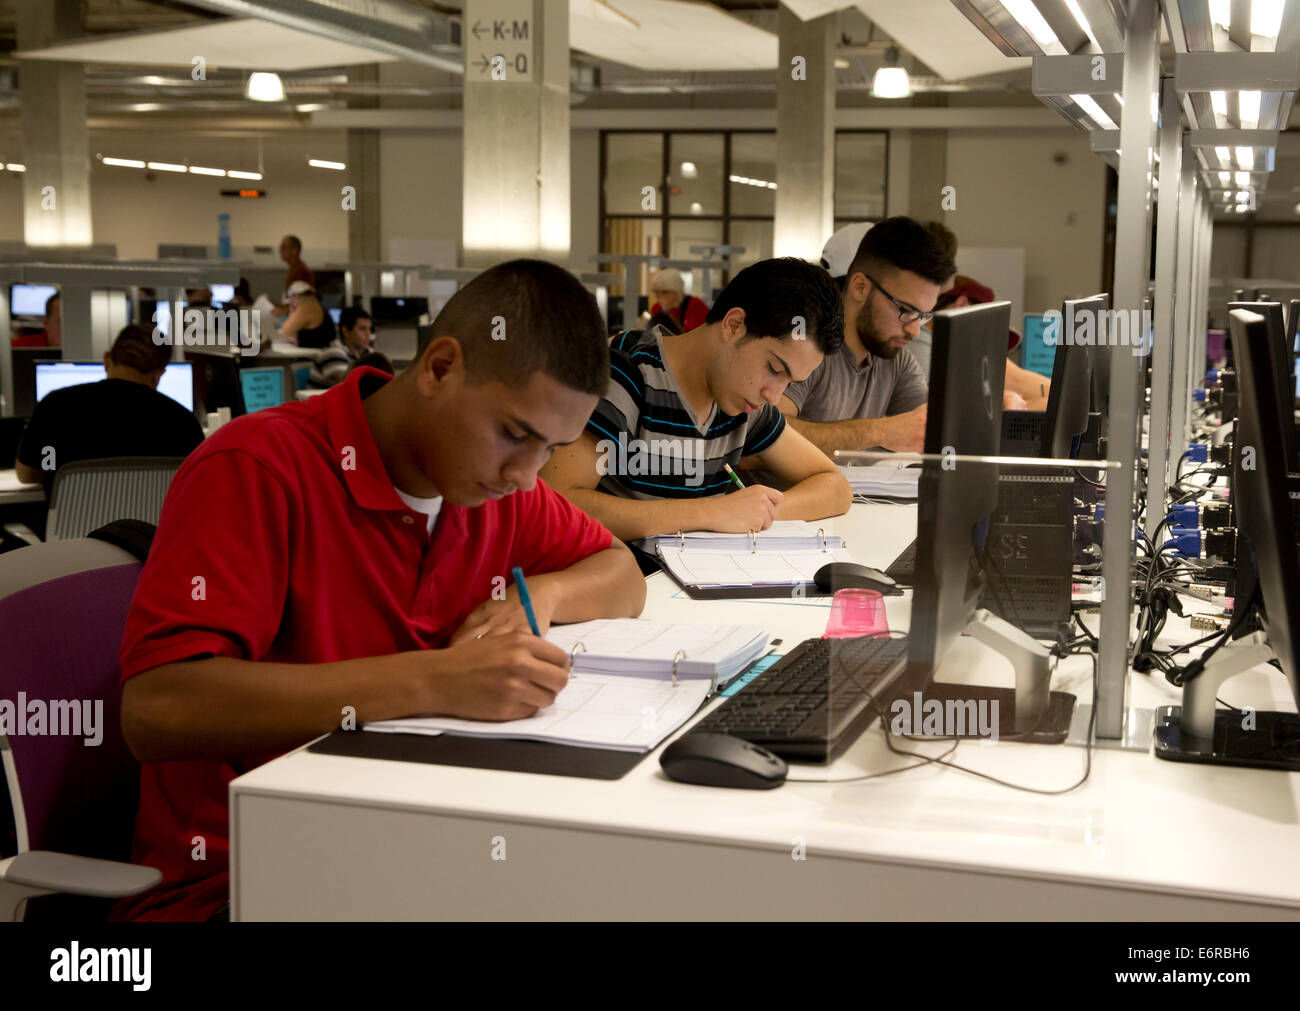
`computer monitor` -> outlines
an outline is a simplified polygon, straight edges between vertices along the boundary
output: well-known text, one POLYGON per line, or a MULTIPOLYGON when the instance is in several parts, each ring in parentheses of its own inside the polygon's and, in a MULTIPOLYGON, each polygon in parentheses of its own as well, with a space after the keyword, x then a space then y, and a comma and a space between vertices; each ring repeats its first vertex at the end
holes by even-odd
POLYGON ((11 359, 13 373, 14 415, 26 418, 32 414, 36 402, 35 393, 35 365, 37 361, 60 360, 62 356, 62 349, 57 347, 20 347, 11 349, 11 359))
POLYGON ((47 300, 59 290, 53 285, 12 284, 10 290, 10 316, 44 317, 47 300))
MULTIPOLYGON (((1058 743, 1066 738, 1073 710, 1073 696, 1050 692, 1050 655, 1047 649, 1004 619, 980 609, 990 571, 995 579, 1002 579, 989 542, 990 525, 999 506, 1001 467, 995 462, 958 461, 925 463, 918 489, 917 554, 906 673, 892 690, 894 699, 916 691, 943 701, 996 703, 1001 735, 1031 742, 1058 743), (1016 671, 1016 690, 933 681, 956 638, 969 631, 1012 658, 1016 671)), ((1002 301, 937 313, 935 319, 925 452, 945 457, 998 456, 1001 433, 1001 411, 1010 302, 1002 301)))
POLYGON ((1057 347, 1051 374, 1052 378, 1045 414, 1040 452, 1043 457, 1058 459, 1077 456, 1079 439, 1088 428, 1092 387, 1092 346, 1074 342, 1074 327, 1079 321, 1092 317, 1094 331, 1101 314, 1109 309, 1109 295, 1099 294, 1088 298, 1067 300, 1063 303, 1062 322, 1065 329, 1061 335, 1062 343, 1057 347))
POLYGON ((209 288, 211 295, 211 300, 213 304, 225 304, 233 301, 234 298, 235 286, 231 284, 212 284, 209 288))
POLYGON ((215 412, 224 407, 229 408, 233 417, 243 415, 246 411, 239 375, 239 355, 215 350, 211 352, 184 351, 185 360, 193 365, 193 383, 195 410, 201 421, 206 418, 206 414, 215 412))
MULTIPOLYGON (((984 580, 979 558, 984 551, 989 521, 998 500, 998 468, 989 464, 955 465, 952 469, 927 464, 919 481, 917 559, 909 647, 909 666, 933 673, 953 641, 962 633, 978 606, 984 580)), ((1010 317, 1010 302, 1001 301, 936 313, 934 319, 931 373, 924 449, 927 454, 998 456, 1001 433, 1001 408, 1005 377, 1006 338, 1010 317)))
POLYGON ((1292 625, 1300 609, 1300 555, 1295 530, 1297 500, 1291 491, 1283 435, 1292 414, 1289 400, 1280 396, 1273 368, 1277 335, 1266 316, 1237 307, 1228 314, 1238 372, 1238 452, 1248 447, 1254 451, 1253 466, 1238 468, 1233 491, 1240 545, 1248 552, 1257 578, 1253 589, 1236 596, 1236 608, 1259 623, 1259 631, 1236 643, 1211 648, 1184 675, 1182 708, 1158 708, 1155 754, 1166 759, 1300 771, 1300 720, 1295 713, 1251 710, 1248 722, 1237 709, 1216 709, 1216 699, 1226 678, 1272 661, 1288 681, 1293 696, 1300 704, 1300 630, 1292 625))
MULTIPOLYGON (((1279 399, 1290 399, 1294 386, 1292 375, 1294 368, 1294 338, 1288 331, 1284 317, 1282 303, 1275 301, 1259 302, 1233 302, 1228 305, 1230 314, 1235 310, 1243 310, 1264 317, 1269 335, 1268 349, 1269 353, 1268 362, 1271 368, 1271 380, 1275 385, 1279 399)), ((1289 413, 1282 428, 1284 459, 1290 472, 1300 472, 1300 463, 1294 421, 1289 413)), ((1236 344, 1234 333, 1234 353, 1236 344)))
POLYGON ((245 406, 248 413, 267 408, 280 406, 284 402, 285 372, 283 365, 240 369, 239 376, 245 406))
POLYGON ((1050 321, 1046 313, 1041 314, 1025 314, 1024 321, 1023 341, 1021 347, 1021 364, 1023 368, 1045 376, 1051 376, 1056 352, 1056 345, 1047 343, 1044 336, 1050 321))
MULTIPOLYGON (((101 362, 89 361, 38 362, 35 367, 35 398, 38 403, 51 391, 65 387, 100 381, 106 378, 106 370, 101 362)), ((167 365, 157 388, 159 392, 171 398, 191 413, 194 409, 193 366, 188 362, 172 362, 167 365)))
POLYGON ((401 324, 416 326, 421 315, 429 313, 428 301, 427 297, 405 297, 376 296, 371 298, 370 313, 376 327, 385 324, 401 324))

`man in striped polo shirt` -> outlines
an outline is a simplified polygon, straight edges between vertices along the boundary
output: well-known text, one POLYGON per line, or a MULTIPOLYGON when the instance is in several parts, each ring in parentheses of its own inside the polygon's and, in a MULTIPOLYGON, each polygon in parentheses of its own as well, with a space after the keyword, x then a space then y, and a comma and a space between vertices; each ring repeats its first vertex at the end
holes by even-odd
POLYGON ((627 331, 612 341, 610 385, 577 443, 559 448, 542 473, 545 481, 626 541, 683 530, 738 532, 767 529, 775 519, 815 519, 845 513, 852 501, 851 489, 832 461, 788 424, 776 406, 789 383, 806 379, 845 339, 840 293, 823 268, 791 257, 761 261, 744 269, 723 289, 702 326, 677 336, 653 331, 627 331), (738 491, 724 468, 737 465, 741 457, 756 456, 759 465, 779 476, 788 487, 784 493, 757 483, 738 491))

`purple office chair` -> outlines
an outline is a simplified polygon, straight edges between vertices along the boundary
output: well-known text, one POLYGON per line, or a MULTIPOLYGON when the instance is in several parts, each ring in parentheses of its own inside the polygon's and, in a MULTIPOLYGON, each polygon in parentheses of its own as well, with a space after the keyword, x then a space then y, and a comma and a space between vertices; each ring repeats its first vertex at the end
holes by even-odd
POLYGON ((28 898, 59 894, 114 899, 144 892, 162 881, 159 870, 128 863, 139 790, 139 766, 127 748, 120 731, 121 700, 119 650, 129 605, 142 565, 130 552, 104 540, 81 538, 29 546, 0 555, 0 641, 5 645, 0 675, 0 747, 13 815, 18 855, 0 861, 0 919, 22 919, 28 898))

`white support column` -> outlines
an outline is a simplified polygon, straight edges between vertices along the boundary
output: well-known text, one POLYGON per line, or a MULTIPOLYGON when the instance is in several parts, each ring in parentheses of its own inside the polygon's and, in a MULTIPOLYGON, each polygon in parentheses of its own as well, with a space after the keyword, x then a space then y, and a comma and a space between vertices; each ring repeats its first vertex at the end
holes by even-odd
MULTIPOLYGON (((1099 675, 1096 733, 1099 739, 1122 740, 1125 716, 1125 695, 1128 672, 1133 562, 1133 517, 1138 451, 1141 360, 1130 348, 1110 345, 1097 350, 1110 355, 1109 434, 1107 456, 1121 465, 1108 476, 1102 574, 1106 591, 1101 607, 1099 675)), ((1131 3, 1126 23, 1123 89, 1124 109, 1121 124, 1113 308, 1139 320, 1147 302, 1155 109, 1159 83, 1159 35, 1156 3, 1131 3)))
POLYGON ((1172 384, 1171 391, 1169 472, 1173 472, 1187 448, 1189 440, 1189 409, 1192 378, 1190 369, 1192 338, 1191 322, 1200 290, 1195 270, 1199 258, 1200 238, 1203 227, 1200 214, 1200 200, 1196 177, 1196 161, 1194 151, 1184 142, 1179 190, 1178 217, 1177 269, 1175 286, 1172 384))

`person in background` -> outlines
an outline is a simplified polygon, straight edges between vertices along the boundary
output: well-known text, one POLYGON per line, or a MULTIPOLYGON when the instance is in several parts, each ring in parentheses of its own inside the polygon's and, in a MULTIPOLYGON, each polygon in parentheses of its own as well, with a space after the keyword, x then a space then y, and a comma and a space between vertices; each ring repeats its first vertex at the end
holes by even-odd
MULTIPOLYGON (((293 235, 286 235, 281 240, 279 252, 281 260, 286 263, 287 267, 284 289, 287 294, 295 282, 304 282, 314 290, 316 285, 314 273, 301 259, 302 244, 300 239, 293 235)), ((292 307, 286 303, 276 305, 272 311, 276 317, 284 316, 292 311, 292 307)))
POLYGON ((842 292, 845 341, 806 381, 791 383, 779 405, 793 427, 829 456, 834 450, 863 450, 878 447, 901 452, 920 452, 924 442, 928 385, 921 369, 906 347, 932 312, 943 284, 956 270, 934 237, 912 218, 893 217, 876 224, 863 223, 843 227, 827 241, 821 261, 842 292))
POLYGON ((133 456, 185 457, 203 441, 203 433, 194 414, 156 389, 171 356, 171 347, 154 345, 151 330, 133 323, 122 330, 103 359, 107 377, 101 381, 52 390, 37 405, 19 446, 16 465, 18 479, 29 484, 43 483, 48 497, 58 468, 78 460, 133 456))
POLYGON ((545 480, 624 540, 695 530, 742 533, 767 529, 776 520, 811 520, 846 513, 852 501, 852 490, 833 462, 786 423, 776 404, 791 381, 805 379, 844 339, 839 292, 820 267, 790 257, 760 261, 741 270, 720 293, 703 326, 680 335, 630 330, 611 342, 608 387, 579 440, 559 448, 543 470, 545 480), (746 455, 781 479, 787 491, 756 484, 737 490, 724 466, 735 466, 746 455), (615 447, 643 445, 627 454, 615 447))
MULTIPOLYGON (((370 352, 373 344, 372 318, 364 309, 352 305, 341 312, 339 322, 339 337, 322 350, 315 360, 309 380, 309 387, 320 389, 328 388, 340 382, 359 361, 370 352)), ((391 362, 387 370, 392 375, 391 362)))
POLYGON ((676 325, 678 334, 696 329, 704 324, 708 309, 704 301, 684 293, 684 281, 679 271, 669 268, 656 273, 650 283, 651 306, 649 311, 651 316, 662 311, 672 318, 676 325))
POLYGON ((395 367, 389 358, 381 352, 375 351, 370 351, 360 357, 350 366, 349 371, 364 367, 374 368, 392 375, 395 375, 395 367))
POLYGON ((279 339, 304 348, 326 348, 336 339, 337 335, 333 322, 317 298, 314 288, 305 281, 299 280, 293 282, 288 288, 290 311, 280 329, 279 339))
POLYGON ((19 335, 12 338, 11 347, 61 347, 61 302, 60 293, 56 292, 46 300, 43 329, 36 333, 19 335))

